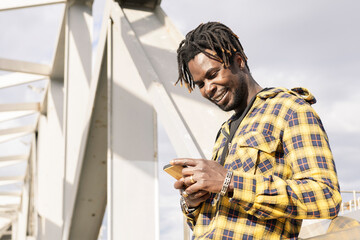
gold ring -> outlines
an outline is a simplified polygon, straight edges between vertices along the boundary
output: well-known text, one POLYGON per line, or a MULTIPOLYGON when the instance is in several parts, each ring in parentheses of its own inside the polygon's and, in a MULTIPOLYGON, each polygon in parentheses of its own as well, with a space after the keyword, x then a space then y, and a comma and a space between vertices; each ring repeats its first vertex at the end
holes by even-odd
POLYGON ((193 185, 195 182, 193 178, 193 175, 191 175, 190 177, 190 181, 193 185))
POLYGON ((182 196, 186 198, 188 197, 188 195, 186 191, 183 191, 182 196))

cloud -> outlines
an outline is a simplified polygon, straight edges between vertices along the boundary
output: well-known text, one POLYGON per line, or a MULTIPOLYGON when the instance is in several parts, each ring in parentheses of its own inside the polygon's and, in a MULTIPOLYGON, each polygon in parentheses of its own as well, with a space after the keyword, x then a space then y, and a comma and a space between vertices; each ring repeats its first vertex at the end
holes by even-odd
POLYGON ((264 0, 256 1, 234 0, 220 2, 213 0, 200 0, 196 1, 186 0, 179 1, 173 0, 162 1, 162 6, 167 14, 184 35, 202 22, 215 21, 220 21, 231 27, 239 37, 249 59, 249 65, 254 77, 263 87, 280 86, 290 88, 300 86, 306 87, 314 94, 318 101, 313 107, 319 114, 328 133, 337 168, 339 179, 342 189, 347 190, 360 189, 360 178, 357 172, 360 167, 360 110, 360 97, 358 89, 360 89, 360 49, 359 45, 360 39, 359 25, 360 19, 358 12, 360 2, 355 0, 343 1, 330 1, 326 0, 314 1, 307 0, 301 1, 291 1, 280 0, 268 1, 264 0))
POLYGON ((3 11, 0 12, 0 28, 3 32, 0 36, 0 57, 34 62, 50 64, 54 52, 62 15, 62 11, 64 8, 64 4, 56 4, 52 5, 15 10, 3 11))
POLYGON ((183 222, 183 216, 180 209, 179 200, 179 194, 172 195, 164 194, 160 192, 160 225, 161 239, 171 240, 182 239, 183 233, 183 228, 182 230, 183 222))
MULTIPOLYGON (((162 7, 180 30, 184 34, 202 22, 213 21, 220 21, 230 26, 238 34, 248 56, 250 67, 256 80, 264 86, 284 86, 289 88, 297 86, 307 87, 317 97, 318 102, 314 107, 321 116, 329 135, 338 170, 340 180, 344 189, 360 189, 360 180, 356 170, 360 168, 359 131, 359 113, 360 97, 357 93, 360 86, 359 75, 360 57, 360 34, 358 30, 360 19, 358 12, 360 2, 355 0, 341 1, 331 1, 325 0, 313 1, 307 0, 292 2, 283 0, 261 1, 230 0, 221 2, 213 0, 167 0, 162 2, 162 7)), ((47 63, 51 62, 54 51, 63 5, 54 5, 45 7, 0 12, 0 28, 2 32, 0 39, 0 57, 47 63)), ((176 156, 164 130, 159 128, 159 166, 161 239, 181 239, 182 225, 177 192, 172 187, 173 180, 162 171, 162 166, 176 156)), ((97 41, 100 25, 101 12, 94 11, 96 18, 94 22, 94 47, 97 41)), ((103 7, 98 0, 94 4, 97 10, 103 7)))

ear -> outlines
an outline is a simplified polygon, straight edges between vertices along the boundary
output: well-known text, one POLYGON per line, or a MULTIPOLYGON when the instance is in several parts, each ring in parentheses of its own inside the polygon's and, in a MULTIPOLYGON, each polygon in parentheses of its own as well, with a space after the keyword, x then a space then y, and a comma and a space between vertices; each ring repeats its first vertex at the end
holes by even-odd
POLYGON ((242 69, 245 68, 245 61, 240 54, 241 53, 235 53, 234 58, 234 64, 237 64, 241 70, 242 69))

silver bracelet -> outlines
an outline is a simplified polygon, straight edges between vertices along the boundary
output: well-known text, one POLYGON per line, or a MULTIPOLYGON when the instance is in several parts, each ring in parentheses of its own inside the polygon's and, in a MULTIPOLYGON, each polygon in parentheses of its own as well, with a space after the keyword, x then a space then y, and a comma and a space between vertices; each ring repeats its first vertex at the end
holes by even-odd
POLYGON ((223 196, 225 195, 227 191, 230 184, 233 173, 232 171, 228 170, 228 171, 225 178, 222 188, 220 192, 220 195, 223 196))
POLYGON ((180 198, 180 204, 183 211, 187 214, 194 212, 197 209, 195 208, 189 208, 186 202, 184 197, 182 195, 180 198))

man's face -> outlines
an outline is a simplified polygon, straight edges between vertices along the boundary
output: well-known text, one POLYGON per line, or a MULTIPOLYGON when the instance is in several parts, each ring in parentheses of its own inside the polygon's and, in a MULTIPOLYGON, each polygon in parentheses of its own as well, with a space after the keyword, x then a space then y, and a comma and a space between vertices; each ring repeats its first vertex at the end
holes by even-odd
POLYGON ((233 63, 231 67, 225 69, 223 64, 208 57, 204 53, 200 53, 194 57, 194 59, 190 60, 188 64, 190 72, 192 75, 195 83, 199 88, 202 96, 208 99, 225 111, 235 110, 236 112, 241 111, 246 107, 248 94, 248 83, 244 69, 242 66, 242 61, 241 56, 235 55, 233 63))

